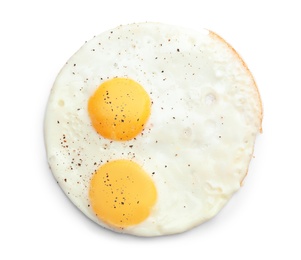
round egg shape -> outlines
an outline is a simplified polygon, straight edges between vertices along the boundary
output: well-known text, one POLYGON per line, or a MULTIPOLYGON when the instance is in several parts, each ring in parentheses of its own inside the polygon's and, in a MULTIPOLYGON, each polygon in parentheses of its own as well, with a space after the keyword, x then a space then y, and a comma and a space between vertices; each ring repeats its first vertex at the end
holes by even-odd
POLYGON ((240 187, 247 173, 257 134, 261 132, 262 106, 259 92, 253 77, 243 60, 231 46, 215 33, 204 29, 198 31, 159 23, 139 23, 120 26, 96 36, 86 43, 68 60, 59 73, 51 90, 45 114, 44 132, 48 163, 55 178, 66 195, 86 216, 101 226, 114 231, 139 236, 158 236, 183 232, 197 226, 215 216, 240 187))

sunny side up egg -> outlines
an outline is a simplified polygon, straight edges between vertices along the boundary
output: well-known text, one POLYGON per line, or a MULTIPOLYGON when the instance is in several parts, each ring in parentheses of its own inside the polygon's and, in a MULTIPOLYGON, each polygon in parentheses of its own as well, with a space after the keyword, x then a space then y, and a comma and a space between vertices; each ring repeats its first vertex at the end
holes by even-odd
POLYGON ((141 23, 121 26, 101 34, 88 41, 68 61, 57 76, 49 97, 44 122, 47 157, 52 172, 60 186, 73 203, 87 216, 100 225, 115 231, 141 236, 157 236, 182 232, 190 229, 215 216, 238 189, 246 175, 253 152, 256 135, 261 131, 262 113, 261 101, 254 79, 243 61, 230 45, 214 33, 206 30, 197 31, 156 23, 141 23))

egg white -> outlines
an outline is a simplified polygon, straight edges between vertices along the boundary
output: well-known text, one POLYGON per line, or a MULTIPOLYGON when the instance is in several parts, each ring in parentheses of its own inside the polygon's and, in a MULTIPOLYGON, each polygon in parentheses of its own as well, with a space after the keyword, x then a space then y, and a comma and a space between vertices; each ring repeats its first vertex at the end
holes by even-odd
POLYGON ((174 26, 155 23, 142 23, 122 26, 98 35, 89 41, 76 53, 70 58, 57 77, 50 94, 45 117, 45 139, 48 161, 54 176, 63 190, 73 203, 87 216, 100 225, 113 230, 141 236, 157 236, 182 232, 200 224, 217 214, 234 193, 239 189, 246 174, 252 156, 256 135, 261 129, 262 110, 259 94, 253 78, 246 66, 233 49, 221 39, 210 31, 202 30, 198 32, 174 26), (91 208, 88 196, 89 183, 92 175, 101 164, 116 159, 126 159, 136 161, 153 180, 158 191, 158 200, 149 217, 140 224, 122 229, 111 228, 97 218, 91 208), (87 101, 101 83, 115 77, 128 77, 140 83, 152 99, 151 114, 143 132, 133 140, 121 142, 108 140, 98 135, 91 125, 87 110, 87 101))

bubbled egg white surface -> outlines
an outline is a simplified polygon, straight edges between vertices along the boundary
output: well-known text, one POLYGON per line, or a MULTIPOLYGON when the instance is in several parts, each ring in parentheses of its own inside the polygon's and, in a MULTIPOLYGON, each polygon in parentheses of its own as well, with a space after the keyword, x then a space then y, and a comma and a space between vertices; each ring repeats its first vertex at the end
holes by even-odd
POLYGON ((70 58, 59 74, 50 93, 45 119, 45 139, 49 164, 56 179, 65 193, 78 208, 91 219, 102 226, 116 231, 142 236, 155 236, 182 232, 200 224, 217 214, 235 191, 239 189, 248 169, 252 155, 256 134, 260 132, 262 115, 260 98, 254 80, 245 65, 232 48, 212 32, 203 30, 197 32, 173 26, 154 23, 143 23, 120 26, 97 36, 84 44, 81 49, 70 58), (100 166, 108 161, 126 159, 137 162, 153 180, 157 190, 158 197, 149 217, 140 224, 120 229, 109 226, 96 217, 90 206, 88 193, 91 176, 100 166), (87 101, 101 83, 115 77, 130 78, 140 83, 152 99, 151 113, 143 132, 134 139, 127 141, 114 141, 106 139, 99 135, 92 126, 87 110, 87 101))

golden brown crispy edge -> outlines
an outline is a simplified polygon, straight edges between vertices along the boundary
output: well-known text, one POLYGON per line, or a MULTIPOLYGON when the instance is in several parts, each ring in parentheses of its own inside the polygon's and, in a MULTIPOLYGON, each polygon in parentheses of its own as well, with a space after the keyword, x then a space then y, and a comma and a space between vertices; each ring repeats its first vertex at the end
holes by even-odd
POLYGON ((257 85, 253 76, 251 72, 246 64, 242 58, 234 48, 220 36, 215 33, 212 31, 208 30, 209 32, 209 36, 214 39, 219 41, 228 47, 232 52, 238 59, 246 70, 253 82, 253 84, 252 84, 256 91, 258 98, 258 102, 260 106, 259 112, 258 116, 260 120, 260 126, 259 130, 261 134, 262 133, 262 129, 263 111, 263 106, 262 101, 257 85))

